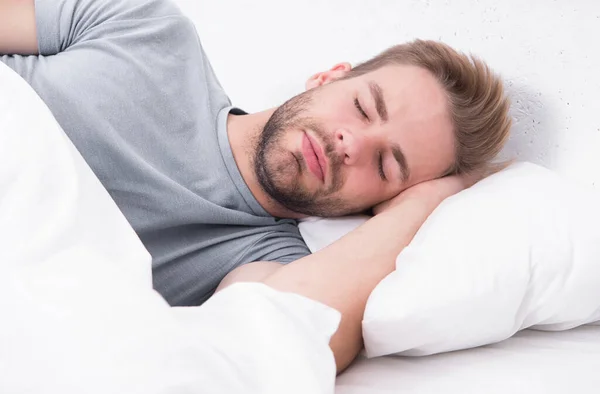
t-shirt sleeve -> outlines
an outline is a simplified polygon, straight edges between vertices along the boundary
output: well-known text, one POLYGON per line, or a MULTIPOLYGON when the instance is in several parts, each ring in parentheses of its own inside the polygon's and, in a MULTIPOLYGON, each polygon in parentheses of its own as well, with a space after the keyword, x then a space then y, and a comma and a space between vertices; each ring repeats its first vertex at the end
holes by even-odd
POLYGON ((261 238, 251 249, 252 257, 247 261, 251 262, 262 261, 271 261, 286 264, 297 260, 310 254, 310 251, 299 233, 283 231, 273 231, 261 238))
POLYGON ((140 21, 182 14, 176 5, 169 0, 35 0, 35 6, 38 46, 40 54, 48 56, 64 52, 78 43, 98 37, 97 31, 102 30, 102 37, 106 37, 107 33, 120 34, 128 27, 138 27, 140 21))

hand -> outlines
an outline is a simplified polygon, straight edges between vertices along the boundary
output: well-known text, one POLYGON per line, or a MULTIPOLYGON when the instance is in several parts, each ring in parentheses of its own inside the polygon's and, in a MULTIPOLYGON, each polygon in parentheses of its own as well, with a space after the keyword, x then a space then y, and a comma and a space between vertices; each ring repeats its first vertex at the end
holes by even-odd
POLYGON ((454 175, 420 183, 409 188, 390 200, 385 201, 373 207, 373 213, 376 215, 388 210, 401 203, 408 200, 417 200, 425 205, 432 211, 445 199, 475 184, 479 179, 478 177, 458 176, 454 175))

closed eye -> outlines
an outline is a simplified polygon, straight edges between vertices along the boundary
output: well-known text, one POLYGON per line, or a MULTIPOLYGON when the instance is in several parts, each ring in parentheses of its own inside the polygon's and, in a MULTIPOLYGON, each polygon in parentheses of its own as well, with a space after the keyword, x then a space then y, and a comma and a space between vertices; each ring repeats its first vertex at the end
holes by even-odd
POLYGON ((383 181, 387 181, 387 178, 384 171, 383 166, 383 158, 381 152, 379 154, 378 166, 379 168, 379 174, 380 176, 383 181))
POLYGON ((368 121, 369 121, 369 118, 365 111, 363 109, 358 100, 358 98, 355 98, 354 100, 354 104, 356 108, 362 117, 368 121))

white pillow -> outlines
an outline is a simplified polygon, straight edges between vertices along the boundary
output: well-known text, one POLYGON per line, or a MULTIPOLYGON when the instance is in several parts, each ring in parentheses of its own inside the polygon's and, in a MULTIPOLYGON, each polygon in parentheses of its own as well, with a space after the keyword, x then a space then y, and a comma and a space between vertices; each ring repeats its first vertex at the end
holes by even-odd
POLYGON ((371 357, 389 354, 406 355, 425 355, 479 346, 504 340, 522 329, 563 330, 600 320, 600 195, 567 181, 547 169, 528 163, 519 163, 446 200, 427 220, 408 247, 401 252, 396 261, 396 271, 387 276, 376 288, 369 298, 363 322, 363 332, 367 354, 371 357))
POLYGON ((364 215, 349 216, 333 218, 311 217, 299 220, 299 230, 305 242, 313 254, 323 248, 336 241, 368 220, 370 216, 364 215))

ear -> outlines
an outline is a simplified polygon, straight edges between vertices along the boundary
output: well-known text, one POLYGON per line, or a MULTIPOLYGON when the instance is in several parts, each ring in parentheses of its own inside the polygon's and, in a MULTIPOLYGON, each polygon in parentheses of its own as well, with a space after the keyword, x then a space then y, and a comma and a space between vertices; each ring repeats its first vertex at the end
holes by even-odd
POLYGON ((306 83, 306 91, 326 84, 343 77, 351 70, 352 66, 348 62, 344 62, 335 65, 334 67, 327 71, 315 74, 308 79, 306 83))

